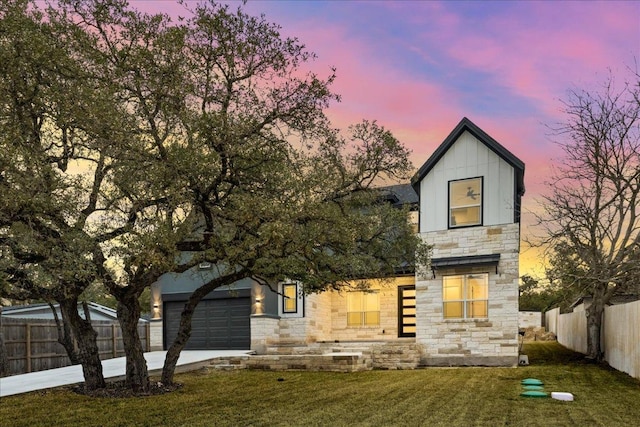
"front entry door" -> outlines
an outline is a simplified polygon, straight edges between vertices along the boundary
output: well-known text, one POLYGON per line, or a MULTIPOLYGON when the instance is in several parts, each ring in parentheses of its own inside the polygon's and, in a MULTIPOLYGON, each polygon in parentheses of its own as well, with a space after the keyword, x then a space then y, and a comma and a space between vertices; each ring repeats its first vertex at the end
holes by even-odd
POLYGON ((402 286, 398 287, 398 307, 399 311, 398 316, 398 337, 416 337, 416 296, 415 285, 410 286, 402 286))

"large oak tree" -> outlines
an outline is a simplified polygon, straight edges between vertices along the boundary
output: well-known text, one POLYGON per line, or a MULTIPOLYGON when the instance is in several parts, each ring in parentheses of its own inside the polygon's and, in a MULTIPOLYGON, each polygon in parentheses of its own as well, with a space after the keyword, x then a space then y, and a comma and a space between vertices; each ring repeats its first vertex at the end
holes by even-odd
MULTIPOLYGON (((390 276, 398 265, 426 254, 413 234, 405 213, 381 202, 375 187, 389 179, 406 178, 411 171, 407 150, 377 122, 364 121, 343 132, 332 128, 323 111, 340 98, 331 91, 333 69, 323 79, 307 69, 314 57, 298 40, 282 37, 276 24, 209 2, 184 12, 188 18, 173 22, 167 16, 140 14, 122 1, 63 1, 47 11, 46 18, 26 12, 25 1, 10 2, 22 6, 16 17, 32 22, 38 35, 52 33, 50 42, 60 50, 46 69, 53 77, 46 81, 34 80, 31 87, 43 106, 35 113, 37 128, 22 126, 18 116, 24 96, 15 94, 3 107, 2 125, 13 132, 2 134, 3 153, 0 185, 16 208, 3 208, 2 249, 10 254, 3 266, 3 293, 42 289, 40 277, 51 277, 46 289, 62 289, 75 296, 97 281, 116 297, 127 357, 127 383, 136 390, 147 391, 149 380, 136 327, 140 312, 138 301, 142 292, 164 272, 185 270, 204 259, 214 264, 219 275, 193 293, 183 310, 179 333, 167 352, 162 381, 171 384, 177 359, 190 334, 191 315, 200 300, 215 288, 248 276, 269 287, 286 278, 300 280, 308 293, 347 286, 350 279, 390 276), (188 257, 179 255, 179 242, 189 239, 196 250, 188 257), (42 170, 56 185, 45 186, 47 178, 33 172, 42 170), (20 280, 24 275, 30 277, 30 289, 20 280), (39 155, 27 158, 25 146, 39 155), (67 61, 74 65, 69 71, 60 65, 67 61), (50 242, 46 250, 38 248, 43 240, 50 242), (51 86, 58 98, 47 94, 51 86), (28 187, 27 198, 19 195, 28 187), (78 274, 76 282, 67 279, 78 274)), ((23 75, 3 73, 3 87, 10 89, 23 75)), ((23 65, 23 57, 8 49, 14 63, 23 65)), ((28 66, 41 67, 35 59, 28 66)))

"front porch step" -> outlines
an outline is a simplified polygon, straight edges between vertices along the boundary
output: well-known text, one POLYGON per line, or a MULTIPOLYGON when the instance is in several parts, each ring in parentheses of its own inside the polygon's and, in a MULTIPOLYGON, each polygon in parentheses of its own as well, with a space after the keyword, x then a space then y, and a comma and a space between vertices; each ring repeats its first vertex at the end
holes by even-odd
POLYGON ((320 349, 311 345, 299 345, 288 345, 284 346, 280 345, 270 345, 266 347, 265 352, 266 355, 294 355, 317 354, 319 355, 325 353, 320 349))
POLYGON ((372 369, 413 369, 417 368, 420 362, 422 352, 421 347, 412 340, 392 341, 358 342, 330 343, 332 351, 336 352, 345 351, 361 351, 372 359, 372 369))
POLYGON ((371 370, 372 366, 370 357, 364 356, 360 353, 356 352, 345 352, 341 353, 317 354, 257 355, 252 357, 243 362, 247 369, 283 371, 294 370, 344 372, 354 372, 371 370))
POLYGON ((379 369, 387 369, 391 370, 400 369, 415 369, 419 366, 422 354, 422 347, 414 343, 390 343, 383 345, 374 345, 372 355, 374 368, 379 369))
POLYGON ((238 356, 236 357, 225 357, 213 359, 209 365, 207 369, 214 370, 230 370, 243 369, 245 368, 244 363, 250 356, 238 356))
POLYGON ((363 360, 366 366, 370 366, 370 369, 413 369, 418 368, 422 354, 421 346, 416 344, 413 339, 401 339, 397 341, 373 341, 367 342, 357 341, 335 342, 318 342, 306 345, 298 343, 294 345, 290 343, 283 345, 274 342, 267 348, 266 355, 273 356, 338 355, 349 355, 357 352, 363 360))
POLYGON ((361 352, 359 353, 371 355, 372 351, 372 347, 368 346, 364 347, 338 347, 332 346, 330 349, 331 352, 336 353, 361 352))
POLYGON ((395 370, 400 369, 416 369, 419 365, 422 352, 420 346, 412 342, 353 342, 339 343, 332 342, 328 343, 314 343, 307 346, 298 345, 281 347, 275 346, 268 348, 268 354, 258 355, 219 358, 212 361, 208 369, 218 371, 227 371, 239 369, 255 369, 284 371, 289 370, 295 370, 351 372, 379 369, 395 370))

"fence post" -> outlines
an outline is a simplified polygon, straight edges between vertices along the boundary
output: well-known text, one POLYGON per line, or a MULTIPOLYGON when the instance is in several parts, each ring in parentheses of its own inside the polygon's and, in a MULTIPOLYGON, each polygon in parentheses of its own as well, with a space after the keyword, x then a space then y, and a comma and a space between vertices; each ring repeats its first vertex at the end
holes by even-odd
POLYGON ((25 324, 26 330, 26 373, 30 373, 31 371, 32 366, 31 361, 31 324, 25 324))
POLYGON ((113 358, 116 358, 117 356, 117 342, 116 325, 114 324, 112 324, 112 352, 113 358))

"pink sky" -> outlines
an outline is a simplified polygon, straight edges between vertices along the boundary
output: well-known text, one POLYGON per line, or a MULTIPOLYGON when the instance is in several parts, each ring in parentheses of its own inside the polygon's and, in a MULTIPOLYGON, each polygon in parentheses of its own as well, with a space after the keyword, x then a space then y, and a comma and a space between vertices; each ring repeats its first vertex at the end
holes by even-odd
MULTIPOLYGON (((621 79, 629 75, 624 71, 640 60, 640 2, 626 1, 528 1, 524 2, 492 1, 477 2, 451 1, 273 1, 249 1, 244 9, 251 14, 265 13, 267 20, 281 25, 283 35, 296 37, 319 56, 311 68, 320 75, 329 75, 331 65, 337 68, 337 80, 333 89, 342 96, 342 102, 331 107, 328 112, 336 126, 343 127, 364 119, 374 119, 387 128, 411 150, 414 167, 419 168, 459 121, 466 116, 526 163, 523 236, 531 232, 531 216, 525 212, 537 209, 538 196, 545 190, 543 183, 559 153, 550 141, 546 127, 564 120, 561 101, 571 88, 597 90, 611 72, 621 79)), ((133 1, 134 6, 147 11, 167 12, 172 15, 183 14, 183 8, 172 1, 133 1)), ((541 274, 535 253, 525 251, 522 256, 521 274, 541 274)), ((228 2, 234 7, 242 3, 228 2)))

